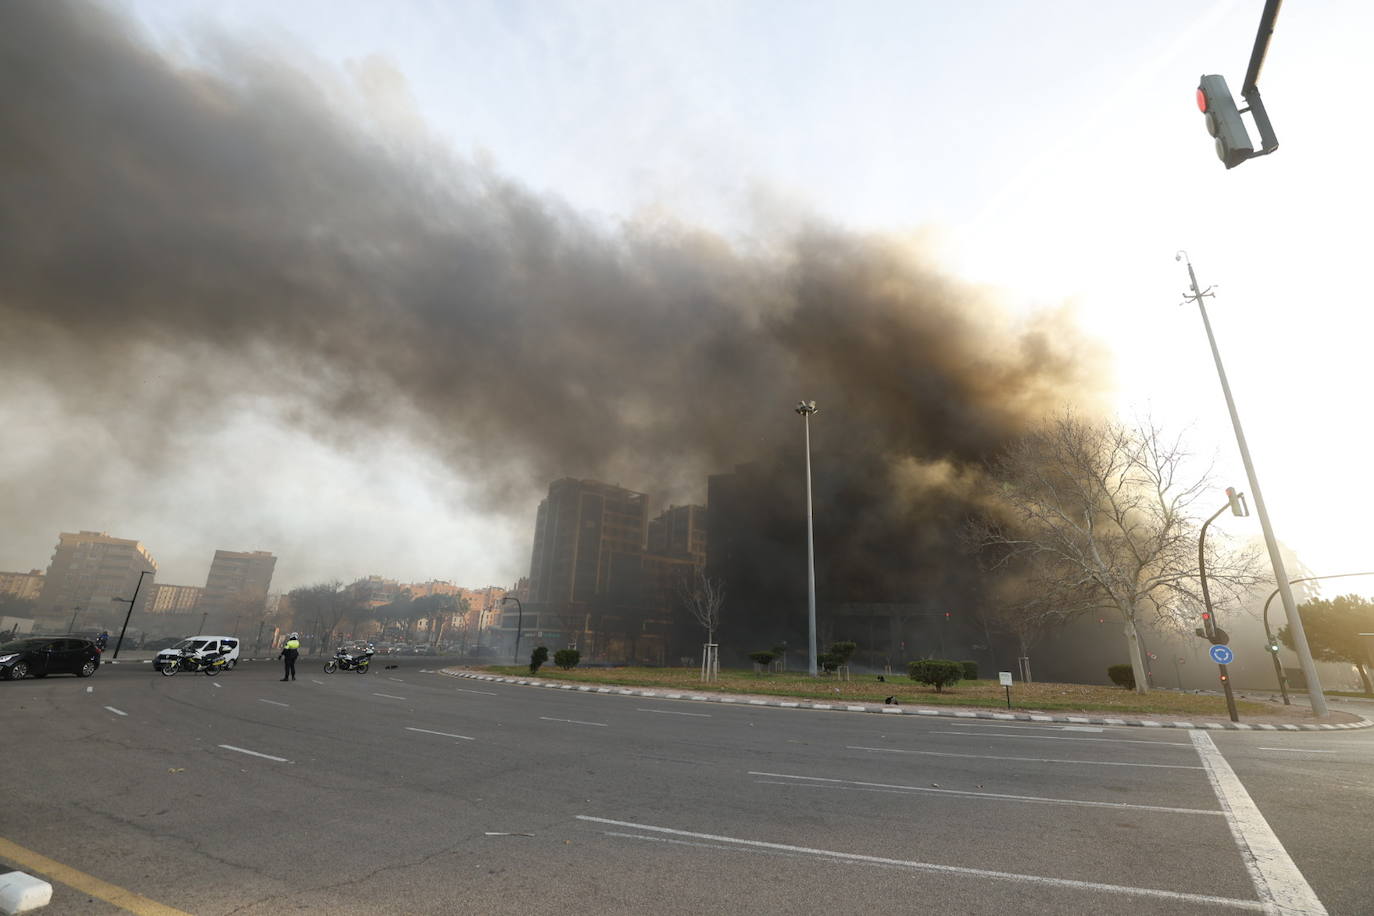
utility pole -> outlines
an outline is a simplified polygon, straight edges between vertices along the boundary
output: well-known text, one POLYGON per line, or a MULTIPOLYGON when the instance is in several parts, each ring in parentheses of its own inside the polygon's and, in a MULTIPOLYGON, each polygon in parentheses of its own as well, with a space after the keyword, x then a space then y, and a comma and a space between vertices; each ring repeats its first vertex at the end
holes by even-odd
POLYGON ((794 411, 804 419, 806 491, 807 539, 808 601, 809 676, 814 677, 818 676, 814 556, 813 527, 813 514, 809 434, 809 417, 817 412, 816 401, 800 401, 794 411))
POLYGON ((1321 717, 1329 714, 1320 681, 1291 589, 1286 571, 1272 527, 1216 341, 1208 318, 1203 299, 1214 295, 1211 287, 1204 291, 1199 289, 1193 267, 1185 252, 1176 253, 1176 259, 1187 263, 1192 295, 1185 294, 1185 298, 1197 304, 1206 332, 1235 434, 1276 580, 1284 605, 1299 661, 1307 681, 1310 699, 1314 715, 1321 717))

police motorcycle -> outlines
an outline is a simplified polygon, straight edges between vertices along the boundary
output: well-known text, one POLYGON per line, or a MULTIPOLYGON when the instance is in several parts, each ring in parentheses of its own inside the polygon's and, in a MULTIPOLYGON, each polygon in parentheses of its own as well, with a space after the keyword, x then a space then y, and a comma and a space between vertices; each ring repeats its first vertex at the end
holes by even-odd
POLYGON ((371 657, 375 654, 375 649, 370 643, 359 655, 350 654, 346 647, 341 647, 336 651, 335 656, 324 664, 324 672, 332 674, 339 670, 353 670, 360 674, 367 673, 371 657))
POLYGON ((198 654, 196 650, 188 647, 181 650, 181 654, 165 662, 161 670, 162 675, 166 677, 174 676, 178 671, 199 672, 203 671, 207 676, 215 676, 231 667, 226 652, 207 655, 198 654))

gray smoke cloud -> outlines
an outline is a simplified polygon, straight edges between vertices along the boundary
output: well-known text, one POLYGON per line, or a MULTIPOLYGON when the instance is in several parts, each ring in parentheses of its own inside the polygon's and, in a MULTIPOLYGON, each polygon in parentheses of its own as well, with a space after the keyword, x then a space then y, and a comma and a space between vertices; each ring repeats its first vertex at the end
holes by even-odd
POLYGON ((386 67, 373 62, 348 77, 223 36, 205 35, 190 59, 161 53, 117 13, 84 2, 22 0, 0 7, 0 379, 11 396, 40 393, 65 425, 118 413, 118 432, 98 456, 76 448, 68 461, 3 486, 38 491, 91 477, 111 460, 172 473, 178 431, 210 427, 249 404, 346 451, 370 431, 387 430, 479 486, 486 503, 529 519, 540 490, 556 476, 596 477, 679 502, 704 499, 704 475, 801 444, 793 403, 803 397, 820 400, 816 449, 860 454, 883 469, 882 490, 916 505, 924 491, 958 495, 972 463, 1067 400, 1082 401, 1102 385, 1098 355, 1059 313, 1016 324, 974 290, 933 270, 902 240, 846 232, 817 221, 795 221, 745 245, 669 220, 607 227, 436 145, 405 113, 373 105, 399 95, 386 67))

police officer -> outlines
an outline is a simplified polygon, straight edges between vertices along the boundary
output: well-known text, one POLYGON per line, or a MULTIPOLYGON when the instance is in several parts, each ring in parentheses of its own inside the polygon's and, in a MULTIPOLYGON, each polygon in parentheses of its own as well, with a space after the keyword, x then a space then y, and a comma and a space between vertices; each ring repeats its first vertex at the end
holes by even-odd
POLYGON ((284 658, 285 672, 282 681, 294 681, 296 677, 295 667, 299 652, 299 640, 298 633, 292 632, 284 643, 279 657, 284 658))

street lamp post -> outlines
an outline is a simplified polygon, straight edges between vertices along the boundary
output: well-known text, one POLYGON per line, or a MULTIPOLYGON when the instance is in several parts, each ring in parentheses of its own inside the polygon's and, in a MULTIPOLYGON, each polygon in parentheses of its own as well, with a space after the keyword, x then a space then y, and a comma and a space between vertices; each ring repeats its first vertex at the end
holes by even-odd
MULTIPOLYGON (((1206 615, 1206 621, 1210 621, 1210 625, 1205 623, 1202 632, 1210 637, 1213 631, 1221 630, 1211 604, 1205 569, 1205 538, 1208 526, 1228 508, 1239 515, 1240 504, 1238 495, 1235 499, 1231 499, 1204 522, 1200 530, 1198 553, 1200 583, 1206 615)), ((1239 721, 1237 709, 1226 663, 1218 662, 1219 669, 1230 720, 1235 723, 1239 721)), ((1228 490, 1228 495, 1233 491, 1228 490)))
POLYGON ((1300 664, 1307 680, 1313 714, 1319 717, 1327 715, 1328 709, 1319 678, 1290 586, 1286 571, 1270 521, 1217 345, 1203 301, 1212 291, 1200 291, 1191 262, 1184 251, 1178 251, 1175 259, 1187 262, 1192 292, 1188 298, 1196 302, 1201 315, 1232 422, 1241 456, 1275 576, 1282 598, 1300 664))
POLYGON ((818 411, 815 401, 799 401, 794 411, 803 416, 804 422, 805 446, 807 541, 808 608, 809 674, 813 677, 818 676, 817 653, 813 524, 813 516, 809 432, 809 417, 818 411))
POLYGON ((69 634, 75 632, 75 623, 82 609, 80 606, 75 606, 71 622, 70 621, 68 632, 69 634))
POLYGON ((521 600, 513 596, 507 595, 501 599, 502 604, 508 601, 515 601, 517 604, 518 615, 517 620, 517 633, 515 641, 513 663, 519 665, 519 646, 521 639, 523 624, 523 606, 521 600))
MULTIPOLYGON (((140 572, 139 579, 131 599, 128 599, 129 608, 123 625, 112 657, 117 659, 137 597, 144 576, 152 574, 151 571, 145 570, 140 572)), ((112 598, 113 601, 120 602, 126 600, 121 598, 112 598)))

